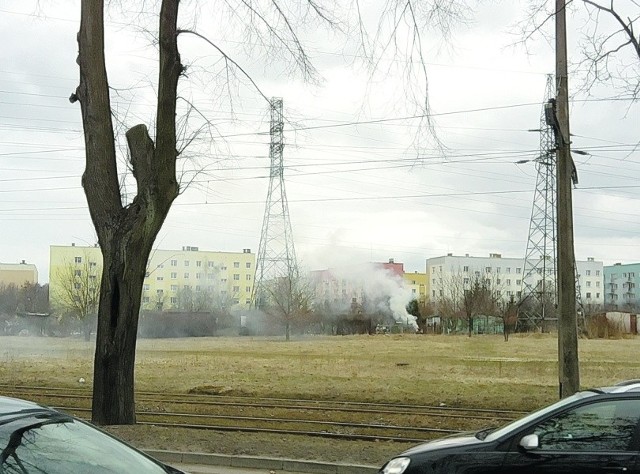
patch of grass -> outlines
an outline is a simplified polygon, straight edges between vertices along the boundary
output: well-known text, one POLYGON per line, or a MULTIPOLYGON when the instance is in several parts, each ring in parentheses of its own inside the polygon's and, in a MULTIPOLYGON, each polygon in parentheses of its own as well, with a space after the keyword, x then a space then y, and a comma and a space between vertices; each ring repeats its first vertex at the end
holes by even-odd
MULTIPOLYGON (((557 395, 557 341, 553 334, 513 335, 507 343, 499 336, 452 336, 414 335, 323 337, 309 337, 288 342, 271 338, 198 338, 159 340, 142 340, 138 342, 136 376, 137 389, 170 392, 203 391, 269 397, 338 399, 394 403, 445 404, 451 406, 503 408, 529 410, 553 401, 557 395)), ((0 341, 0 376, 2 383, 69 387, 76 386, 82 376, 90 387, 94 344, 75 339, 20 337, 2 337, 0 341)), ((640 350, 640 339, 580 340, 581 378, 583 387, 597 386, 637 377, 640 361, 630 360, 628 354, 640 350)))

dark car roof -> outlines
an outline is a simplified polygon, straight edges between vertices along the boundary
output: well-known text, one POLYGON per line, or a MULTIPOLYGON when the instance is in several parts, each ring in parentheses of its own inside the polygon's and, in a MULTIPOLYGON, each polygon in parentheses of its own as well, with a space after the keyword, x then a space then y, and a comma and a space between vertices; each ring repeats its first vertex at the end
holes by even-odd
POLYGON ((25 410, 42 409, 46 408, 36 403, 24 400, 8 397, 0 396, 0 417, 8 413, 14 413, 18 411, 25 410))

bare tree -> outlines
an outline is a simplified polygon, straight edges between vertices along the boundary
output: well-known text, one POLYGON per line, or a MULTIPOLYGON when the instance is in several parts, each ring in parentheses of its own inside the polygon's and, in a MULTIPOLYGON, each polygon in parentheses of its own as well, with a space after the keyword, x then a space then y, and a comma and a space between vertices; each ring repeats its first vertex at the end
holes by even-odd
MULTIPOLYGON (((566 2, 568 7, 576 16, 586 13, 586 18, 577 35, 580 51, 580 58, 569 58, 580 79, 582 92, 589 93, 596 84, 603 83, 613 86, 622 98, 637 101, 640 97, 640 34, 637 29, 640 19, 640 2, 636 0, 578 0, 566 2)), ((546 0, 529 0, 524 20, 520 24, 521 43, 526 46, 529 40, 536 35, 541 35, 551 42, 550 35, 546 28, 553 25, 555 4, 546 0)))
MULTIPOLYGON (((161 0, 156 45, 159 55, 156 114, 152 132, 142 123, 126 130, 128 165, 136 184, 134 198, 124 189, 118 171, 118 151, 105 57, 104 0, 82 0, 81 5, 81 21, 78 35, 80 82, 70 101, 80 101, 85 141, 86 164, 82 182, 104 261, 98 315, 98 326, 94 368, 92 421, 99 424, 129 424, 135 422, 134 388, 135 347, 141 296, 147 261, 155 239, 180 189, 176 173, 178 156, 192 140, 180 131, 188 117, 176 123, 177 84, 184 70, 178 49, 178 34, 190 34, 202 40, 218 54, 224 67, 221 75, 226 78, 224 94, 231 98, 233 77, 242 77, 260 91, 259 87, 240 65, 215 43, 193 28, 178 29, 178 0, 161 0), (185 138, 179 147, 178 136, 185 138)), ((331 28, 341 28, 340 15, 332 15, 332 8, 338 4, 327 0, 329 7, 318 1, 293 2, 287 6, 275 1, 257 2, 247 0, 236 3, 227 2, 220 6, 230 8, 230 14, 224 22, 242 25, 238 29, 251 38, 250 43, 264 48, 265 52, 289 60, 305 79, 318 79, 317 73, 303 47, 300 32, 312 22, 321 23, 331 28)), ((376 45, 385 47, 383 56, 394 56, 388 47, 399 45, 404 25, 409 25, 409 54, 412 59, 419 59, 420 69, 426 92, 426 81, 421 33, 425 24, 444 31, 459 17, 463 1, 432 1, 394 0, 387 11, 388 36, 376 35, 376 45)), ((370 45, 359 6, 357 23, 363 45, 370 45)), ((127 129, 123 121, 117 119, 118 129, 127 129)), ((428 105, 424 94, 424 108, 428 105)))
POLYGON ((100 296, 100 285, 101 273, 98 264, 86 255, 77 262, 68 262, 57 270, 55 292, 51 295, 55 310, 59 315, 59 320, 63 321, 68 318, 74 318, 82 323, 84 338, 88 341, 97 316, 98 304, 100 296))
POLYGON ((264 306, 260 309, 264 312, 278 323, 283 325, 285 330, 285 340, 290 341, 291 326, 297 322, 302 322, 311 313, 311 309, 313 297, 313 291, 308 280, 299 276, 295 275, 291 276, 279 277, 269 281, 265 287, 265 297, 264 306))
POLYGON ((601 82, 610 83, 620 88, 622 93, 628 98, 635 100, 640 99, 640 34, 638 26, 640 22, 640 3, 636 0, 627 0, 623 2, 617 2, 613 0, 582 0, 589 15, 589 22, 588 27, 583 36, 582 49, 583 58, 578 64, 585 74, 585 89, 590 90, 593 85, 601 82))

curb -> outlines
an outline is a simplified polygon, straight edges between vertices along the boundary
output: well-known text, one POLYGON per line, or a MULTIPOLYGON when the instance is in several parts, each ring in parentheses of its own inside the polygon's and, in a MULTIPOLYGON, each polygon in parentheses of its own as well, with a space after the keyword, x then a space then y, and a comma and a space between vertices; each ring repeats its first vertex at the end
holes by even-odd
POLYGON ((168 463, 211 465, 242 468, 267 469, 294 472, 302 472, 312 474, 374 474, 378 472, 378 467, 367 465, 361 465, 287 459, 250 456, 242 456, 202 453, 188 453, 164 450, 150 450, 143 450, 151 456, 163 462, 168 463))

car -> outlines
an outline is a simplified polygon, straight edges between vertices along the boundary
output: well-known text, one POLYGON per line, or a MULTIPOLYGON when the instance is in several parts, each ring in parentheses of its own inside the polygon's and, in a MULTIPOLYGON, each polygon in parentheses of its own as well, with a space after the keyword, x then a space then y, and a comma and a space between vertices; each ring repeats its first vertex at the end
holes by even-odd
POLYGON ((566 474, 617 473, 640 474, 640 380, 630 380, 613 386, 581 391, 498 429, 487 429, 472 433, 461 433, 418 445, 391 459, 379 469, 379 474, 442 474, 446 473, 501 474, 536 474, 559 473, 566 474))
POLYGON ((111 474, 119 473, 152 474, 178 474, 182 472, 158 461, 90 424, 60 411, 28 401, 0 396, 0 474, 68 474, 72 473, 111 474))

